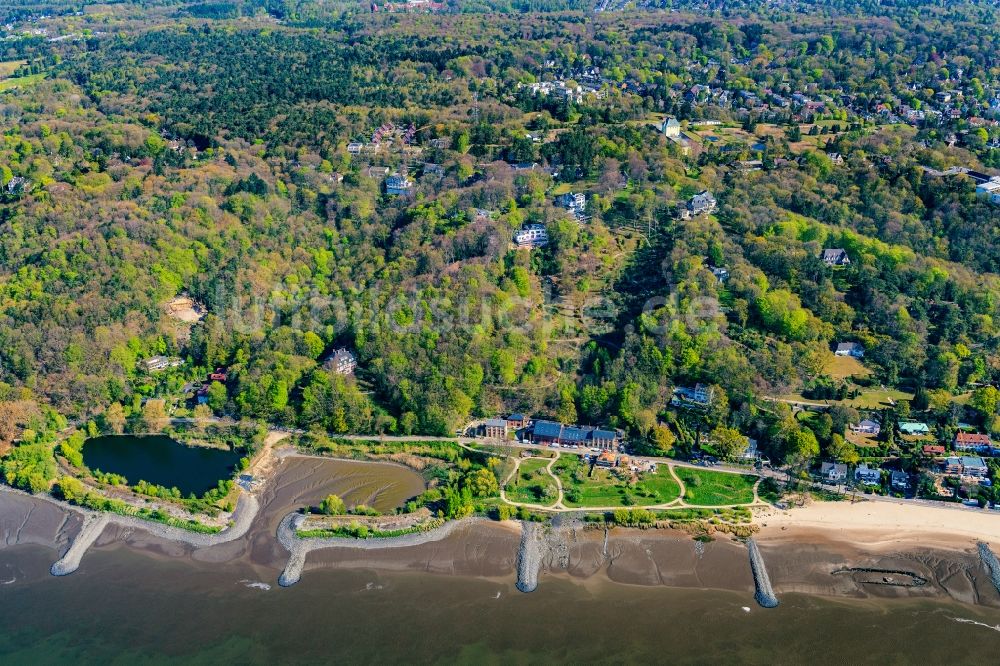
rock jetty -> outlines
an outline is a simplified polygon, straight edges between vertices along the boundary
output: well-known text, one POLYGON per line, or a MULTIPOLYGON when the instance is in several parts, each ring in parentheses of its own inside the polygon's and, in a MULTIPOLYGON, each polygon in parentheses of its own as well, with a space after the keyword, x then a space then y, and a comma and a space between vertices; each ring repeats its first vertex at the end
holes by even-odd
POLYGON ((67 550, 60 559, 51 566, 50 573, 54 576, 64 576, 75 572, 79 567, 83 556, 89 548, 100 536, 109 522, 107 515, 93 513, 86 516, 80 529, 67 550))
POLYGON ((478 518, 470 518, 448 522, 438 527, 429 530, 392 537, 375 537, 366 539, 349 537, 315 537, 299 538, 295 532, 306 516, 295 512, 285 516, 279 524, 277 531, 277 539, 290 553, 289 559, 278 580, 279 585, 286 587, 293 585, 299 581, 309 552, 329 548, 348 548, 368 550, 416 546, 444 539, 460 526, 486 520, 478 518))
POLYGON ((519 591, 527 593, 533 591, 537 588, 538 578, 542 563, 543 550, 542 541, 542 529, 538 524, 529 522, 522 522, 522 535, 517 558, 517 581, 516 586, 519 591))
POLYGON ((989 573, 992 582, 996 590, 1000 593, 1000 562, 987 543, 980 541, 977 545, 981 562, 989 573))
POLYGON ((747 540, 747 544, 752 572, 756 588, 755 599, 759 605, 765 608, 773 608, 778 606, 779 602, 774 592, 761 554, 755 540, 751 538, 747 540))

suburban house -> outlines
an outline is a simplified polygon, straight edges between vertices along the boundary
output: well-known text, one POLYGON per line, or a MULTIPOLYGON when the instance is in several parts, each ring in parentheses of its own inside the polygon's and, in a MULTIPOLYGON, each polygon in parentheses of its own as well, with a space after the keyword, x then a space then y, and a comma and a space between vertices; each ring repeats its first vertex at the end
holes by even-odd
POLYGON ((615 467, 617 462, 615 454, 610 451, 602 451, 597 457, 594 464, 599 467, 611 468, 615 467))
POLYGON ((208 376, 208 382, 217 382, 226 383, 228 376, 227 372, 225 368, 216 368, 215 372, 209 373, 208 376))
POLYGON ((962 471, 964 475, 979 478, 985 478, 988 474, 988 467, 983 458, 979 456, 961 456, 962 471))
POLYGON ((347 147, 348 153, 352 155, 359 155, 362 151, 364 147, 364 144, 360 142, 350 142, 347 147))
POLYGON ((517 430, 528 426, 531 420, 525 415, 521 413, 515 413, 508 416, 506 419, 508 429, 517 430))
POLYGON ((717 209, 717 201, 709 191, 705 190, 691 197, 687 204, 687 209, 692 216, 704 214, 710 214, 717 209))
POLYGON ((681 125, 675 117, 671 117, 667 116, 661 123, 661 132, 665 137, 672 138, 680 137, 681 131, 681 125))
POLYGON ((844 343, 838 343, 834 353, 837 356, 858 358, 859 359, 864 356, 864 348, 860 343, 854 342, 848 342, 844 343))
POLYGON ((385 182, 386 194, 393 196, 400 196, 408 194, 412 190, 413 182, 405 175, 394 174, 386 178, 385 182))
POLYGON ((926 423, 918 422, 899 422, 898 427, 900 434, 912 436, 921 436, 930 434, 930 428, 926 423))
POLYGON ((947 474, 962 474, 962 462, 960 457, 956 456, 950 456, 942 462, 942 471, 947 474))
POLYGON ((720 285, 724 283, 730 278, 730 274, 727 268, 721 267, 715 267, 709 266, 710 269, 713 275, 717 280, 720 285))
POLYGON ((549 239, 546 227, 541 224, 526 224, 521 229, 514 233, 513 240, 514 244, 521 248, 541 247, 548 244, 549 239))
POLYGON ((821 464, 820 475, 823 481, 838 483, 844 481, 847 477, 848 471, 847 464, 825 462, 821 464))
POLYGON ((684 387, 679 387, 674 390, 674 395, 671 401, 671 405, 682 407, 705 407, 710 404, 714 395, 714 391, 711 386, 707 386, 699 383, 693 389, 684 387))
POLYGON ((951 456, 946 459, 943 464, 943 471, 948 474, 958 474, 980 478, 985 478, 988 474, 988 468, 982 457, 976 456, 951 456))
POLYGON ((987 199, 991 203, 1000 205, 1000 177, 977 185, 976 190, 976 194, 987 199))
POLYGON ((550 445, 557 444, 561 446, 572 445, 594 447, 610 450, 616 447, 618 442, 618 436, 615 432, 591 427, 569 426, 549 421, 540 420, 534 422, 529 436, 533 444, 550 445))
POLYGON ((938 445, 926 445, 922 447, 922 452, 924 456, 930 457, 934 457, 944 455, 946 450, 944 446, 938 445))
POLYGON ((881 485, 881 469, 868 467, 867 463, 862 463, 855 469, 855 477, 856 481, 865 485, 881 485))
POLYGON ((859 434, 872 435, 879 435, 881 427, 879 423, 870 419, 865 419, 858 423, 851 426, 852 431, 859 434))
POLYGON ((829 248, 823 250, 821 258, 824 263, 829 266, 845 266, 850 264, 851 262, 846 250, 839 248, 829 248))
POLYGON ((586 194, 569 192, 557 196, 555 200, 556 205, 568 209, 584 209, 586 206, 586 194))
POLYGON ((506 438, 507 434, 507 421, 502 419, 488 419, 481 425, 481 432, 484 437, 488 438, 501 440, 506 438))
POLYGON ((757 460, 760 456, 757 439, 748 438, 748 443, 744 451, 740 453, 738 457, 743 460, 757 460))
POLYGON ((339 348, 332 353, 323 364, 325 368, 338 374, 347 375, 353 374, 357 366, 357 360, 353 353, 344 348, 339 348))
POLYGON ((901 491, 906 491, 909 487, 910 483, 908 474, 901 471, 893 471, 891 474, 891 481, 890 483, 892 490, 901 491))
POLYGON ((142 361, 144 368, 150 372, 159 371, 171 367, 178 367, 184 364, 184 360, 176 358, 171 358, 161 355, 157 355, 142 361))
POLYGON ((991 440, 988 434, 957 432, 954 437, 953 442, 954 449, 958 451, 970 451, 981 452, 988 451, 991 447, 991 440))

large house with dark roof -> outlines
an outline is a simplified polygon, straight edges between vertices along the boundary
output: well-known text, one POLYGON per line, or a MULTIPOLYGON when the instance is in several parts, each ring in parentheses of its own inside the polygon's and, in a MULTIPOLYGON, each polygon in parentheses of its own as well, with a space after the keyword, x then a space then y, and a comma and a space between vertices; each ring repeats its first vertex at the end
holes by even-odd
POLYGON ((846 250, 839 248, 829 248, 823 250, 821 257, 822 261, 829 266, 845 266, 850 264, 851 262, 846 250))
POLYGON ((561 446, 572 445, 611 449, 615 448, 618 443, 618 436, 616 432, 587 426, 567 426, 560 423, 542 420, 534 421, 529 437, 533 444, 550 445, 557 444, 561 446))
POLYGON ((494 439, 502 440, 506 438, 507 434, 507 421, 503 419, 486 419, 481 427, 481 431, 484 437, 494 439))

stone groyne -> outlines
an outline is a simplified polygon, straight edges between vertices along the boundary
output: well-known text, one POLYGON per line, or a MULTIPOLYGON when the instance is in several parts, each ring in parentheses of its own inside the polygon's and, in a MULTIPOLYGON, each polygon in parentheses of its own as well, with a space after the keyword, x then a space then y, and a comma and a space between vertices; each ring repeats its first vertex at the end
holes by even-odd
POLYGON ((755 599, 759 605, 765 608, 773 608, 778 606, 779 602, 774 592, 762 557, 757 544, 753 538, 747 540, 750 563, 756 589, 755 595, 755 599))
POLYGON ((162 539, 188 544, 197 548, 209 547, 238 539, 246 534, 260 508, 257 499, 250 493, 240 494, 229 525, 218 533, 210 534, 196 532, 134 517, 95 511, 64 502, 48 495, 34 495, 6 486, 0 486, 0 491, 12 493, 53 504, 63 509, 83 516, 83 523, 62 557, 49 569, 54 576, 65 576, 77 570, 83 557, 91 545, 98 539, 108 524, 144 531, 162 539))
POLYGON ((329 548, 348 548, 370 550, 416 546, 444 539, 460 526, 477 522, 485 522, 485 519, 473 518, 451 521, 430 530, 391 537, 356 538, 348 537, 314 537, 300 538, 294 533, 306 516, 294 512, 285 516, 279 524, 277 531, 277 539, 290 553, 289 559, 278 580, 280 586, 287 587, 293 585, 299 581, 309 552, 329 548))
POLYGON ((86 516, 80 529, 63 556, 51 566, 50 573, 55 576, 64 576, 75 572, 79 567, 83 556, 89 548, 100 536, 109 522, 108 516, 94 513, 86 516))
POLYGON ((539 572, 541 568, 543 551, 542 542, 542 529, 539 524, 528 522, 522 522, 522 532, 517 561, 517 581, 516 586, 519 591, 527 593, 533 591, 537 588, 539 572))
POLYGON ((1000 593, 1000 562, 987 543, 983 542, 979 542, 977 546, 981 562, 989 573, 992 582, 996 590, 1000 593))

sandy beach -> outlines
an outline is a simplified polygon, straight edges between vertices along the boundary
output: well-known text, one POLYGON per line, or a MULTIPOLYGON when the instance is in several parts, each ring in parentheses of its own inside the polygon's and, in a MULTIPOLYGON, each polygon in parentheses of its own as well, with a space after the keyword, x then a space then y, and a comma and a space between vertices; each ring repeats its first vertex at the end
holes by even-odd
POLYGON ((1000 546, 1000 514, 948 505, 932 506, 925 504, 873 501, 813 502, 806 506, 783 511, 768 509, 756 513, 756 519, 762 525, 761 540, 773 537, 779 532, 790 528, 819 531, 828 539, 853 539, 870 547, 903 543, 915 543, 947 549, 965 549, 971 542, 984 541, 994 546, 1000 546))
MULTIPOLYGON (((755 517, 762 528, 756 538, 777 598, 793 592, 835 597, 876 598, 946 597, 964 603, 1000 607, 1000 598, 977 552, 976 543, 984 540, 1000 552, 1000 515, 956 508, 872 501, 868 502, 819 502, 786 511, 762 510, 755 517)), ((274 460, 274 476, 254 493, 259 509, 222 544, 195 534, 179 541, 171 531, 137 521, 122 526, 111 520, 93 539, 92 549, 129 548, 157 558, 186 559, 223 566, 242 563, 255 568, 264 580, 277 581, 291 555, 277 537, 281 521, 301 507, 314 505, 331 492, 391 509, 422 489, 420 476, 405 468, 344 461, 290 457, 274 460)), ((538 554, 538 587, 543 590, 548 577, 564 578, 582 584, 614 584, 737 591, 753 602, 755 587, 745 542, 722 532, 704 544, 679 529, 601 529, 571 520, 558 530, 542 526, 544 546, 538 554)), ((333 541, 312 549, 301 564, 302 585, 309 585, 309 572, 324 569, 364 569, 469 576, 515 583, 522 532, 519 523, 477 520, 456 524, 429 539, 416 538, 392 548, 342 546, 333 541)), ((68 550, 83 527, 82 515, 45 500, 10 491, 0 493, 0 549, 28 544, 51 547, 54 561, 67 552, 85 574, 87 553, 68 550)))

